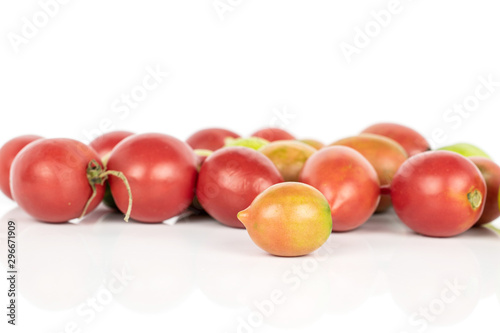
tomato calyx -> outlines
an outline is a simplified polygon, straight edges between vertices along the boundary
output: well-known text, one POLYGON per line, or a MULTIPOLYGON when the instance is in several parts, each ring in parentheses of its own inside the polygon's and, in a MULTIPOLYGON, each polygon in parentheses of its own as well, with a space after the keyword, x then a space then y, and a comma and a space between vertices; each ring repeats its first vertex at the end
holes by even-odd
POLYGON ((93 200, 97 194, 96 185, 103 185, 110 175, 114 176, 122 180, 126 187, 128 193, 129 199, 127 211, 124 218, 127 223, 129 219, 132 207, 132 195, 131 191, 130 186, 127 179, 123 173, 118 171, 112 170, 107 170, 100 165, 97 161, 93 159, 88 164, 86 173, 89 184, 92 189, 92 194, 86 204, 80 218, 82 218, 86 213, 90 204, 93 200))
POLYGON ((483 198, 480 192, 476 189, 474 189, 474 190, 468 193, 467 196, 469 202, 473 210, 475 210, 477 209, 481 206, 483 198))

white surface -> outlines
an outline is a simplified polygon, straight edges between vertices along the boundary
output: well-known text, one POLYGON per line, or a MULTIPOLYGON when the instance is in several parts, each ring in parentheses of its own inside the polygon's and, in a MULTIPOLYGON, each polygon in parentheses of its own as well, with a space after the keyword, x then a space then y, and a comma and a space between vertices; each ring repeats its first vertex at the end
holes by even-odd
POLYGON ((245 321, 258 311, 267 317, 254 331, 263 332, 330 332, 335 328, 345 332, 365 331, 372 327, 381 332, 469 332, 478 326, 485 327, 484 332, 498 332, 500 324, 496 317, 500 309, 500 269, 497 262, 500 249, 500 235, 489 229, 477 228, 453 239, 435 239, 415 235, 399 222, 393 213, 376 216, 355 232, 333 234, 325 245, 312 255, 296 258, 281 258, 268 255, 253 244, 245 230, 228 228, 206 217, 189 216, 172 225, 158 224, 125 223, 120 215, 101 207, 77 225, 71 224, 59 225, 35 222, 17 207, 2 216, 2 222, 12 218, 17 222, 19 270, 19 327, 24 332, 62 332, 68 323, 75 322, 85 332, 127 331, 131 330, 158 331, 160 327, 185 332, 239 332, 240 318, 245 321), (270 311, 269 303, 275 293, 280 293, 279 303, 270 311), (115 276, 123 273, 130 278, 124 283, 117 282, 115 276), (428 309, 431 320, 419 315, 421 308, 428 309), (259 310, 256 304, 267 304, 266 310, 259 310), (92 302, 96 302, 97 309, 92 310, 92 302), (459 284, 457 290, 449 285, 459 284))
MULTIPOLYGON (((355 134, 374 122, 391 121, 407 124, 424 133, 437 146, 463 141, 479 145, 498 161, 499 86, 495 86, 473 111, 459 114, 452 109, 480 92, 487 93, 480 77, 500 81, 499 3, 491 0, 457 1, 401 0, 400 11, 348 64, 340 48, 342 42, 352 43, 357 29, 373 23, 370 12, 388 9, 390 1, 288 1, 226 0, 234 8, 221 20, 213 6, 213 0, 193 1, 69 1, 16 53, 8 39, 13 33, 21 34, 24 16, 31 20, 42 8, 36 0, 4 1, 0 5, 0 109, 0 145, 17 135, 32 133, 50 137, 69 137, 85 140, 105 127, 142 132, 163 132, 184 139, 199 128, 211 126, 227 127, 245 135, 268 125, 282 126, 299 137, 313 137, 328 143, 345 136, 355 134), (140 88, 150 71, 158 68, 170 75, 150 83, 146 98, 132 108, 124 108, 121 97, 140 88), (435 143, 434 130, 441 129, 446 139, 435 143)), ((74 310, 88 298, 102 291, 102 280, 128 261, 137 278, 85 328, 85 333, 129 330, 235 332, 239 318, 256 309, 248 304, 269 298, 273 288, 288 292, 290 285, 280 280, 283 273, 309 258, 281 259, 265 255, 251 243, 245 231, 225 228, 214 222, 200 221, 172 226, 119 223, 116 216, 104 221, 97 218, 102 211, 80 225, 50 225, 31 222, 19 214, 20 232, 20 332, 62 332, 63 324, 78 318, 74 310)), ((438 241, 413 235, 390 217, 373 221, 354 233, 334 234, 329 243, 339 246, 327 261, 323 262, 288 300, 258 331, 287 331, 286 324, 302 323, 294 332, 360 331, 417 332, 419 327, 408 326, 408 316, 440 295, 447 279, 464 279, 468 289, 426 331, 455 332, 499 332, 498 237, 487 230, 474 230, 461 237, 438 241)), ((5 198, 0 199, 0 214, 6 214, 14 205, 5 198)), ((5 296, 6 281, 1 278, 0 291, 5 296)), ((4 234, 6 217, 2 219, 0 233, 4 234)))

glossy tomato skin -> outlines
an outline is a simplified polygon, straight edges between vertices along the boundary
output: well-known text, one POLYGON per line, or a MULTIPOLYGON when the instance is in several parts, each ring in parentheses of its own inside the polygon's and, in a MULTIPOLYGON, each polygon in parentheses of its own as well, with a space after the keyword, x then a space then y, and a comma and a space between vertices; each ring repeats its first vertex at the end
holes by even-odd
POLYGON ((5 195, 11 199, 13 199, 10 187, 10 171, 12 163, 15 157, 25 146, 34 141, 43 138, 35 135, 24 135, 12 139, 3 145, 0 149, 0 189, 5 195))
POLYGON ((351 148, 340 146, 326 147, 315 153, 307 160, 301 172, 299 180, 316 188, 326 197, 330 206, 333 224, 333 231, 347 231, 355 229, 367 221, 374 213, 380 199, 380 187, 377 173, 371 164, 358 152, 351 148))
POLYGON ((414 231, 423 235, 435 237, 450 237, 463 233, 474 225, 480 217, 484 209, 486 194, 486 184, 478 168, 468 159, 456 153, 443 151, 433 151, 416 155, 403 164, 395 176, 391 186, 391 193, 394 209, 401 220, 414 231))
POLYGON ((286 131, 282 129, 278 128, 274 128, 270 127, 271 128, 265 128, 257 131, 250 136, 253 137, 258 137, 266 140, 270 142, 281 140, 294 140, 296 139, 293 135, 286 131))
MULTIPOLYGON (((193 150, 185 143, 169 135, 154 133, 147 133, 130 136, 119 143, 112 151, 108 161, 108 170, 122 171, 129 183, 133 199, 131 218, 141 222, 149 222, 154 223, 161 222, 177 215, 187 208, 193 199, 197 173, 197 162, 193 150)), ((122 212, 126 212, 128 205, 128 194, 125 186, 121 180, 111 176, 108 181, 117 206, 122 212)))
POLYGON ((363 134, 375 134, 387 137, 399 143, 405 150, 410 157, 423 152, 430 150, 430 144, 421 134, 411 128, 403 125, 392 123, 379 123, 371 126, 362 131, 363 134))
POLYGON ((270 160, 262 154, 252 149, 244 147, 226 147, 215 152, 207 158, 201 167, 196 191, 199 201, 203 207, 213 218, 230 227, 244 228, 243 224, 237 219, 237 214, 249 206, 255 197, 270 186, 284 181, 278 170, 270 160))
POLYGON ((99 155, 102 159, 106 157, 112 150, 116 145, 124 139, 134 134, 133 132, 125 131, 115 131, 106 133, 98 137, 91 142, 90 142, 89 146, 93 148, 99 155))
POLYGON ((214 151, 220 148, 224 147, 226 138, 239 138, 239 135, 229 130, 221 128, 208 128, 197 131, 192 135, 185 141, 190 145, 192 149, 204 149, 214 151))
POLYGON ((500 189, 500 166, 489 159, 484 157, 470 157, 471 161, 478 167, 482 174, 487 186, 487 195, 485 204, 485 208, 481 217, 477 222, 476 225, 482 225, 493 221, 500 217, 500 209, 498 203, 498 197, 500 189))
MULTIPOLYGON (((25 147, 14 159, 11 170, 11 186, 13 197, 20 207, 36 219, 46 222, 63 222, 80 217, 88 200, 93 193, 87 177, 87 168, 90 161, 94 160, 102 166, 99 156, 92 148, 75 140, 58 138, 60 139, 40 139, 25 147)), ((104 193, 104 186, 96 184, 96 196, 89 205, 87 213, 95 209, 102 200, 104 193)))
MULTIPOLYGON (((354 149, 360 153, 370 162, 377 172, 381 186, 389 186, 394 176, 401 165, 407 160, 408 156, 404 148, 395 141, 389 138, 383 136, 371 134, 362 134, 362 135, 345 138, 338 141, 329 146, 341 145, 349 147, 354 149)), ((389 195, 382 195, 378 206, 376 212, 381 213, 386 211, 391 205, 391 199, 389 195)))

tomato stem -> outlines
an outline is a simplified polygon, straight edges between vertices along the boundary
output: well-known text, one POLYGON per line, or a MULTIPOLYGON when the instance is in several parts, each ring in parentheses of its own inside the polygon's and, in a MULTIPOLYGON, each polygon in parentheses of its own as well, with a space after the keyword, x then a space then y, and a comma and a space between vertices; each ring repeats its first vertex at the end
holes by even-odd
POLYGON ((122 180, 127 190, 128 196, 128 205, 125 217, 124 218, 125 221, 128 222, 130 215, 132 207, 132 201, 133 203, 131 189, 128 181, 124 174, 121 172, 113 170, 108 170, 101 173, 101 177, 106 177, 107 180, 108 175, 111 175, 116 177, 122 180))
POLYGON ((126 187, 128 194, 129 199, 127 211, 124 219, 127 223, 129 219, 132 207, 132 195, 131 191, 130 186, 127 179, 123 173, 118 171, 110 170, 104 170, 102 166, 95 160, 91 160, 87 167, 87 177, 90 185, 92 189, 92 194, 85 206, 80 218, 86 215, 88 208, 95 197, 97 193, 96 184, 103 185, 108 178, 109 175, 115 176, 123 181, 126 187))

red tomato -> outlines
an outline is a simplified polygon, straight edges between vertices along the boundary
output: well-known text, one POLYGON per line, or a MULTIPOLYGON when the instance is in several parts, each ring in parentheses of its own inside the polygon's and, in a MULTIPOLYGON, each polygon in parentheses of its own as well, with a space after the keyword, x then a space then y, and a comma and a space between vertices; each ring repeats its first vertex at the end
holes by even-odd
POLYGON ((231 131, 225 129, 219 128, 207 128, 196 132, 189 137, 186 141, 193 149, 204 149, 214 151, 225 146, 225 138, 239 138, 239 135, 231 131))
POLYGON ((23 135, 25 136, 20 136, 13 139, 4 144, 0 150, 0 189, 5 195, 11 199, 13 199, 11 192, 10 185, 10 173, 11 165, 15 157, 19 152, 23 148, 30 143, 34 141, 43 138, 35 135, 23 135))
POLYGON ((258 137, 266 140, 270 142, 276 141, 279 140, 295 140, 295 137, 291 134, 284 130, 279 128, 264 128, 252 134, 251 137, 258 137))
MULTIPOLYGON (((32 143, 20 152, 13 161, 11 171, 11 188, 13 197, 20 207, 36 219, 47 222, 64 222, 81 216, 87 202, 92 196, 92 189, 87 176, 89 163, 93 160, 102 166, 98 155, 92 148, 75 140, 58 138, 60 139, 42 139, 32 143)), ((105 187, 98 183, 94 183, 96 187, 96 196, 90 203, 86 213, 91 212, 102 201, 105 187)))
MULTIPOLYGON (((367 134, 345 138, 334 143, 330 146, 340 145, 349 147, 354 149, 363 155, 372 165, 375 169, 378 175, 380 183, 382 187, 389 185, 400 166, 406 161, 408 157, 406 152, 403 147, 393 140, 379 135, 367 134)), ((391 205, 391 199, 389 195, 382 195, 378 206, 376 212, 380 213, 386 211, 391 205)))
POLYGON ((91 142, 90 142, 89 146, 93 148, 99 155, 102 159, 106 157, 112 150, 116 145, 124 139, 134 134, 134 133, 126 131, 115 131, 106 133, 98 137, 91 142))
POLYGON ((333 225, 333 231, 346 231, 354 229, 366 222, 374 212, 380 200, 379 180, 376 172, 372 165, 359 152, 347 147, 338 146, 324 148, 313 154, 306 162, 301 172, 299 180, 317 188, 328 200, 331 210, 333 225))
POLYGON ((498 199, 500 187, 500 166, 499 166, 488 158, 480 157, 470 157, 471 161, 478 167, 482 174, 485 180, 487 187, 487 193, 485 207, 484 211, 481 217, 477 222, 476 225, 480 225, 488 223, 493 221, 497 219, 500 215, 500 209, 498 203, 498 199))
MULTIPOLYGON (((122 171, 129 183, 133 198, 131 217, 139 222, 161 222, 177 215, 187 208, 193 199, 197 172, 196 158, 191 148, 185 143, 169 135, 150 133, 130 136, 119 143, 112 151, 108 161, 108 169, 122 171)), ((113 197, 120 211, 125 212, 128 206, 128 193, 124 183, 115 177, 110 177, 108 181, 110 186, 113 197)))
POLYGON ((391 195, 395 211, 402 221, 414 231, 423 235, 437 237, 448 237, 460 234, 472 227, 478 220, 483 212, 486 196, 486 184, 478 168, 468 159, 456 153, 445 151, 434 151, 420 154, 413 157, 403 164, 395 176, 391 186, 391 195))
POLYGON ((244 228, 243 224, 237 219, 237 213, 250 205, 255 197, 270 186, 284 180, 278 170, 270 160, 262 154, 252 149, 244 147, 229 147, 218 150, 208 157, 201 167, 196 191, 199 201, 203 207, 213 218, 226 225, 231 227, 244 228))
POLYGON ((362 133, 366 133, 380 135, 392 139, 400 144, 405 150, 410 157, 423 152, 430 150, 430 145, 427 141, 421 134, 414 130, 408 127, 402 125, 391 123, 379 123, 369 127, 365 129, 362 133))

